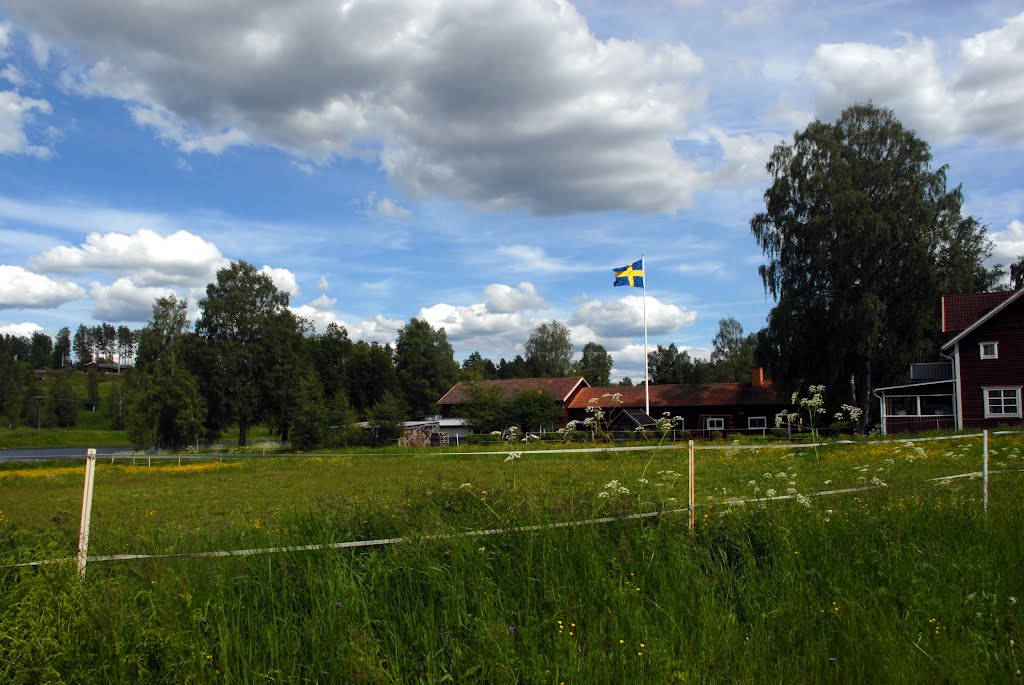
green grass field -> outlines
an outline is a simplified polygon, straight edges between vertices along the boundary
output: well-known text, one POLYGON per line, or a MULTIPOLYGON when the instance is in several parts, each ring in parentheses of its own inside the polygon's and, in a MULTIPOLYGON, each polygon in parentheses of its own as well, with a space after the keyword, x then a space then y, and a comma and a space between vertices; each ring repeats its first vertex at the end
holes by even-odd
MULTIPOLYGON (((983 513, 980 478, 930 479, 981 470, 981 439, 753 451, 735 447, 697 451, 696 531, 688 531, 686 512, 612 523, 470 536, 464 532, 687 508, 686 450, 572 454, 476 455, 417 451, 340 456, 215 458, 199 462, 124 460, 98 463, 90 554, 179 553, 404 537, 402 544, 356 550, 298 552, 237 558, 172 558, 91 564, 83 582, 70 564, 0 570, 0 679, 4 682, 611 682, 1013 682, 1020 657, 1019 599, 1024 599, 1022 436, 992 437, 989 513, 983 513), (818 490, 873 486, 874 490, 824 497, 810 496, 818 490), (726 502, 757 497, 743 506, 726 502)), ((82 464, 52 463, 0 467, 0 564, 73 556, 81 502, 82 464)))

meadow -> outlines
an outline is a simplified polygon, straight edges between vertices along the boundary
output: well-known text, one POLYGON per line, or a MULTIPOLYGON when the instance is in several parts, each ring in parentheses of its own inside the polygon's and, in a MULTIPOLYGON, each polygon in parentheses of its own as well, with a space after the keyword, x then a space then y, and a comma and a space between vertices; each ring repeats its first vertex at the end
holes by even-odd
POLYGON ((82 463, 6 464, 0 468, 0 672, 2 682, 801 682, 1015 682, 1019 658, 1019 602, 1024 596, 1022 436, 992 437, 989 512, 984 513, 980 478, 933 479, 981 470, 980 438, 753 450, 723 443, 697 453, 696 529, 688 531, 686 450, 583 453, 476 454, 419 450, 295 457, 210 457, 201 461, 100 460, 97 469, 90 554, 172 554, 402 537, 401 544, 351 550, 311 551, 227 558, 169 558, 91 563, 83 581, 71 563, 12 569, 9 564, 73 556, 81 499, 82 463), (685 511, 597 525, 550 527, 481 536, 464 533, 669 510, 685 511), (868 487, 873 490, 815 497, 817 491, 868 487))

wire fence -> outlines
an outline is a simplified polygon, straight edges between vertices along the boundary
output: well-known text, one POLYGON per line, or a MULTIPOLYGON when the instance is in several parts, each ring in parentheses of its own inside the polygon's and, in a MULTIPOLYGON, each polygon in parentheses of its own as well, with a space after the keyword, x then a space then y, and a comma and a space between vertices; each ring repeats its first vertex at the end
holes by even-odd
MULTIPOLYGON (((979 490, 986 513, 989 505, 989 474, 1024 473, 1024 468, 989 470, 990 432, 902 439, 887 439, 866 441, 840 440, 807 443, 747 444, 696 444, 692 439, 684 444, 578 447, 551 449, 516 449, 518 455, 622 453, 661 451, 686 451, 688 464, 688 502, 686 507, 672 507, 649 512, 520 526, 498 527, 461 532, 417 536, 417 540, 444 540, 462 537, 489 536, 546 529, 593 525, 681 514, 687 514, 692 531, 697 508, 710 505, 739 506, 757 502, 798 500, 804 503, 810 498, 833 497, 896 488, 907 488, 968 478, 981 479, 979 490), (927 475, 886 482, 876 478, 855 487, 825 488, 803 493, 758 488, 755 480, 748 481, 755 491, 750 495, 698 502, 696 495, 697 478, 696 455, 701 452, 716 454, 716 461, 748 453, 755 455, 765 451, 776 455, 781 451, 790 456, 799 451, 814 450, 855 450, 880 446, 895 446, 896 450, 908 450, 907 459, 912 461, 914 445, 941 441, 980 442, 981 458, 978 470, 951 474, 927 475)), ((250 459, 255 455, 223 454, 134 455, 121 453, 96 454, 96 450, 88 450, 86 455, 62 459, 85 459, 85 475, 77 556, 12 564, 5 567, 33 567, 75 561, 82 576, 88 563, 158 559, 236 557, 270 554, 379 547, 407 542, 410 537, 395 537, 326 543, 227 550, 171 553, 88 555, 91 512, 97 459, 152 463, 164 461, 198 461, 250 459)), ((494 450, 433 452, 441 456, 504 456, 510 453, 509 449, 494 450)), ((267 455, 280 458, 380 457, 381 452, 363 454, 267 455)), ((999 431, 990 434, 994 436, 1024 436, 1024 432, 999 431)), ((778 477, 789 476, 787 471, 779 471, 778 477)), ((753 462, 763 467, 771 461, 753 462)), ((772 472, 765 472, 763 476, 772 477, 772 472)))

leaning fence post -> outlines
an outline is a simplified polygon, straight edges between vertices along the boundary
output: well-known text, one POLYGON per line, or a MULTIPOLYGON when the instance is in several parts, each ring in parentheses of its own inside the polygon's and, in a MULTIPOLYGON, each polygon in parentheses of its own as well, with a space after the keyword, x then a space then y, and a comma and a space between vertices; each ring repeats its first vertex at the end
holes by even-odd
POLYGON ((96 458, 96 449, 90 447, 87 451, 85 477, 80 528, 78 543, 78 550, 77 563, 79 574, 84 578, 87 558, 90 522, 96 458))
POLYGON ((987 514, 989 494, 989 451, 988 430, 983 430, 983 507, 987 514))
POLYGON ((695 527, 695 467, 695 451, 694 442, 691 438, 688 442, 688 454, 689 458, 688 473, 688 482, 689 492, 688 497, 689 503, 688 507, 689 511, 689 528, 692 533, 695 527))

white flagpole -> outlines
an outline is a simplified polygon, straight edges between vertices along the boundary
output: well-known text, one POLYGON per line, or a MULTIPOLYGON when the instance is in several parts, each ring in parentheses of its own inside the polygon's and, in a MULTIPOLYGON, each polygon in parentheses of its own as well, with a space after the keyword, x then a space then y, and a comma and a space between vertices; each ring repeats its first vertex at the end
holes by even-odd
POLYGON ((641 267, 644 274, 643 279, 643 310, 644 334, 645 388, 645 412, 649 417, 650 413, 649 391, 650 379, 649 373, 648 342, 647 324, 646 313, 646 284, 647 280, 645 260, 645 253, 641 254, 641 267))

